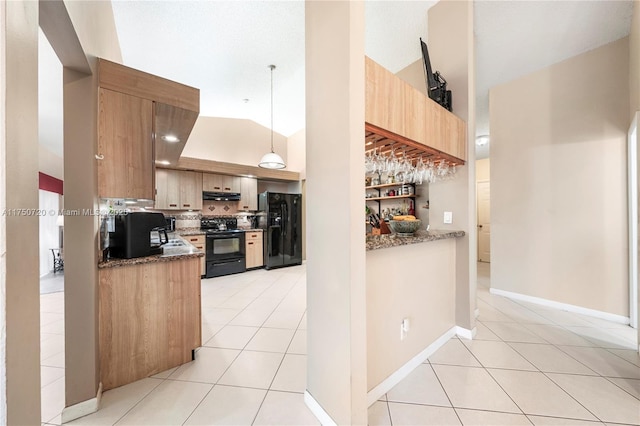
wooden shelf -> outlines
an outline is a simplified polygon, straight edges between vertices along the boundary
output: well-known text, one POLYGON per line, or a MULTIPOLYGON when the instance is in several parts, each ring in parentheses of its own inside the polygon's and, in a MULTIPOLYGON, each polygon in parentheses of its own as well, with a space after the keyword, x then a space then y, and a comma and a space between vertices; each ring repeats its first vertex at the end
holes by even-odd
POLYGON ((368 186, 365 187, 366 190, 373 189, 383 188, 388 187, 398 186, 409 185, 413 185, 410 183, 393 183, 389 184, 383 184, 368 186))
POLYGON ((377 201, 382 200, 401 199, 412 198, 416 198, 416 194, 410 194, 410 195, 390 196, 379 197, 365 198, 366 201, 377 201))

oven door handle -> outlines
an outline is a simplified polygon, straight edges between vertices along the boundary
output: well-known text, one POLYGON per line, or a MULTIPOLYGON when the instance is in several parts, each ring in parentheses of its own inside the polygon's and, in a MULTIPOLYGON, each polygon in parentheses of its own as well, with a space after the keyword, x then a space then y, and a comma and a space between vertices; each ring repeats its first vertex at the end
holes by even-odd
POLYGON ((214 235, 208 234, 210 235, 206 235, 206 238, 215 239, 226 239, 235 238, 239 238, 239 236, 237 235, 225 235, 217 234, 219 235, 214 235))
POLYGON ((214 265, 217 266, 232 264, 238 263, 242 261, 242 259, 235 259, 230 261, 224 262, 215 262, 214 265))

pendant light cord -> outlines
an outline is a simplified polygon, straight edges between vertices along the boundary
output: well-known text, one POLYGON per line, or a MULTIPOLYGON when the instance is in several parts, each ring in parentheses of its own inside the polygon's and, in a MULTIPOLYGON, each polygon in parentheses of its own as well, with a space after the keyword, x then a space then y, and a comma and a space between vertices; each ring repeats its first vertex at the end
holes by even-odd
POLYGON ((274 153, 273 142, 273 70, 275 69, 275 65, 270 65, 269 67, 271 70, 271 152, 274 153))

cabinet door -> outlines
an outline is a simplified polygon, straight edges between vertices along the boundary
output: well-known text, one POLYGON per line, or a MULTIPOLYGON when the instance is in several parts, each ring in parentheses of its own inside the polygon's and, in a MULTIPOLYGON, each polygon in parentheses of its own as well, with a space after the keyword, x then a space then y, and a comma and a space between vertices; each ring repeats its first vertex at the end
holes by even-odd
POLYGON ((257 181, 255 178, 241 177, 240 180, 240 190, 241 198, 239 202, 238 209, 247 211, 252 210, 257 210, 257 181))
POLYGON ((100 198, 132 198, 153 200, 155 195, 153 147, 153 101, 105 89, 99 88, 99 117, 98 154, 104 157, 98 163, 98 192, 100 198))
POLYGON ((203 173, 202 186, 202 191, 207 191, 218 192, 223 190, 222 175, 218 175, 209 173, 203 173))
POLYGON ((241 191, 240 184, 240 178, 235 176, 222 175, 222 192, 231 192, 238 193, 241 191))
POLYGON ((202 173, 190 171, 179 171, 180 179, 180 206, 182 209, 195 210, 202 210, 202 190, 203 180, 202 173))
MULTIPOLYGON (((206 252, 206 241, 204 235, 199 235, 197 236, 192 236, 184 237, 197 249, 202 251, 203 253, 206 252)), ((206 257, 200 257, 201 263, 201 275, 206 275, 206 257)))
POLYGON ((263 246, 262 233, 255 233, 253 239, 250 234, 251 233, 246 233, 246 268, 253 268, 263 266, 263 246))
POLYGON ((156 169, 156 198, 155 209, 172 210, 180 209, 180 189, 181 185, 179 172, 177 171, 165 169, 156 169))

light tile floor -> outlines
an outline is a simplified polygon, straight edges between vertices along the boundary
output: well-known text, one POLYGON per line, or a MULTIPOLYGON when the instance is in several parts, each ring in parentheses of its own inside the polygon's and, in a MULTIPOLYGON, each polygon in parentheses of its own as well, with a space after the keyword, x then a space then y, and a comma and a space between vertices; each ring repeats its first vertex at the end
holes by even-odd
MULTIPOLYGON (((488 291, 488 264, 479 264, 478 306, 480 310, 476 340, 470 341, 454 338, 369 409, 369 424, 374 425, 532 425, 640 424, 640 360, 633 350, 636 343, 635 330, 624 326, 491 295, 488 291)), ((157 375, 104 393, 100 411, 71 423, 79 425, 124 425, 128 424, 179 425, 298 425, 319 424, 303 403, 306 372, 306 266, 301 266, 270 271, 260 270, 202 281, 203 347, 198 350, 195 361, 157 375)), ((56 406, 43 416, 43 421, 58 425, 61 405, 56 406)), ((53 324, 62 320, 53 315, 47 319, 50 335, 65 328, 53 324)), ((59 300, 44 301, 52 314, 61 313, 59 300)), ((56 369, 48 373, 49 386, 56 384, 56 369)), ((57 395, 65 389, 63 379, 55 388, 57 395)), ((48 363, 57 364, 53 352, 48 363)))
POLYGON ((543 425, 640 424, 640 359, 637 353, 637 331, 627 326, 523 302, 517 302, 489 293, 489 264, 478 264, 478 303, 477 336, 473 341, 453 338, 369 409, 369 425, 543 425))

